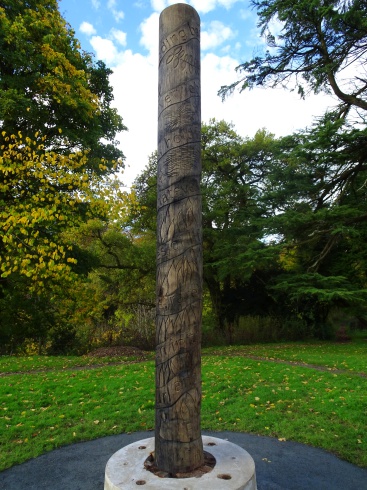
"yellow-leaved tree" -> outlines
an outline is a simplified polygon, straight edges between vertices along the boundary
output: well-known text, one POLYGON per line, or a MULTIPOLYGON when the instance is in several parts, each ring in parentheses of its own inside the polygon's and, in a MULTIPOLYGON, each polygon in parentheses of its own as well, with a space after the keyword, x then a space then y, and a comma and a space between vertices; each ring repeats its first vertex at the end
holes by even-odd
POLYGON ((92 55, 83 51, 71 27, 60 14, 58 0, 6 0, 0 3, 0 268, 0 348, 11 345, 10 350, 17 349, 25 338, 47 338, 43 334, 59 324, 57 306, 67 294, 71 302, 76 278, 85 278, 92 262, 80 253, 80 248, 73 238, 73 231, 90 218, 107 220, 109 215, 109 201, 104 194, 117 185, 112 175, 123 168, 123 154, 116 140, 118 133, 126 129, 116 108, 112 107, 113 93, 109 78, 112 72, 103 62, 94 60, 92 55))
MULTIPOLYGON (((73 280, 72 265, 77 262, 73 255, 73 246, 64 230, 78 226, 89 217, 106 217, 107 212, 105 202, 100 196, 104 183, 97 169, 86 171, 88 160, 88 151, 66 155, 47 150, 45 138, 36 133, 33 139, 28 137, 23 138, 21 133, 10 135, 3 132, 1 136, 0 155, 0 228, 1 244, 0 248, 1 268, 1 277, 6 278, 14 273, 31 279, 30 291, 40 291, 51 282, 56 283, 73 280)), ((103 160, 98 168, 103 171, 103 160)))

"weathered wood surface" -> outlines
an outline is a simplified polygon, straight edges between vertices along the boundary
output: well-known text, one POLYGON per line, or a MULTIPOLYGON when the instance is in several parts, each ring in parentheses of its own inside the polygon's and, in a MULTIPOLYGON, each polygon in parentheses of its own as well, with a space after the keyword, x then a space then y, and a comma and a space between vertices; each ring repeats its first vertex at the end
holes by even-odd
POLYGON ((201 386, 201 350, 202 280, 202 238, 200 185, 201 167, 200 52, 200 19, 195 10, 186 4, 176 4, 164 10, 160 15, 159 64, 158 164, 157 243, 156 394, 155 461, 159 469, 170 473, 189 472, 202 465, 204 460, 200 426, 201 386))

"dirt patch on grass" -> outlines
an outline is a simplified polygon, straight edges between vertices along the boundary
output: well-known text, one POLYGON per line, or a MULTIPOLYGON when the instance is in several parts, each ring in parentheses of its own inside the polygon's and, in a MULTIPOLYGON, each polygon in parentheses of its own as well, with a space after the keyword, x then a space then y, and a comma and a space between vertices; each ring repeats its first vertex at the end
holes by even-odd
POLYGON ((128 346, 111 346, 109 347, 104 347, 98 348, 88 353, 87 357, 99 358, 104 357, 135 357, 144 361, 147 357, 147 353, 139 348, 128 346))

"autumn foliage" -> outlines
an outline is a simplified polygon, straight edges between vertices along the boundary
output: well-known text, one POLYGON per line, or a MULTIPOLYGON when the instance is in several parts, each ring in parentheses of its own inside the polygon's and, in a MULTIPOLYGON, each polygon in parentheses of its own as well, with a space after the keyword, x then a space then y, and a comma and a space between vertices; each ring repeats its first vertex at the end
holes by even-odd
POLYGON ((36 133, 33 140, 28 137, 23 138, 21 132, 9 136, 3 131, 0 149, 0 175, 1 263, 1 277, 6 278, 14 272, 32 279, 32 289, 43 288, 48 280, 57 281, 63 279, 72 280, 70 264, 77 262, 72 253, 72 246, 63 236, 63 231, 82 222, 94 197, 92 191, 99 178, 96 173, 84 171, 88 156, 87 151, 66 155, 45 150, 46 138, 36 133), (83 215, 80 208, 84 208, 83 215))

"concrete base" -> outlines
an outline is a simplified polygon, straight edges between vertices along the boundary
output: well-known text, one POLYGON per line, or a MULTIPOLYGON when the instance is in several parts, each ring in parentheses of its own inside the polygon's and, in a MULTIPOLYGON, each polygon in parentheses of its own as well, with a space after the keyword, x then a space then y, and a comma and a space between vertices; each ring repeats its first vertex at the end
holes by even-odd
POLYGON ((104 490, 123 490, 134 489, 138 486, 143 486, 147 489, 170 490, 257 490, 254 461, 250 455, 242 448, 228 441, 203 435, 204 450, 212 454, 216 460, 216 464, 212 471, 198 478, 160 478, 144 468, 144 463, 154 448, 154 438, 144 439, 131 444, 117 451, 109 460, 106 466, 104 490))

